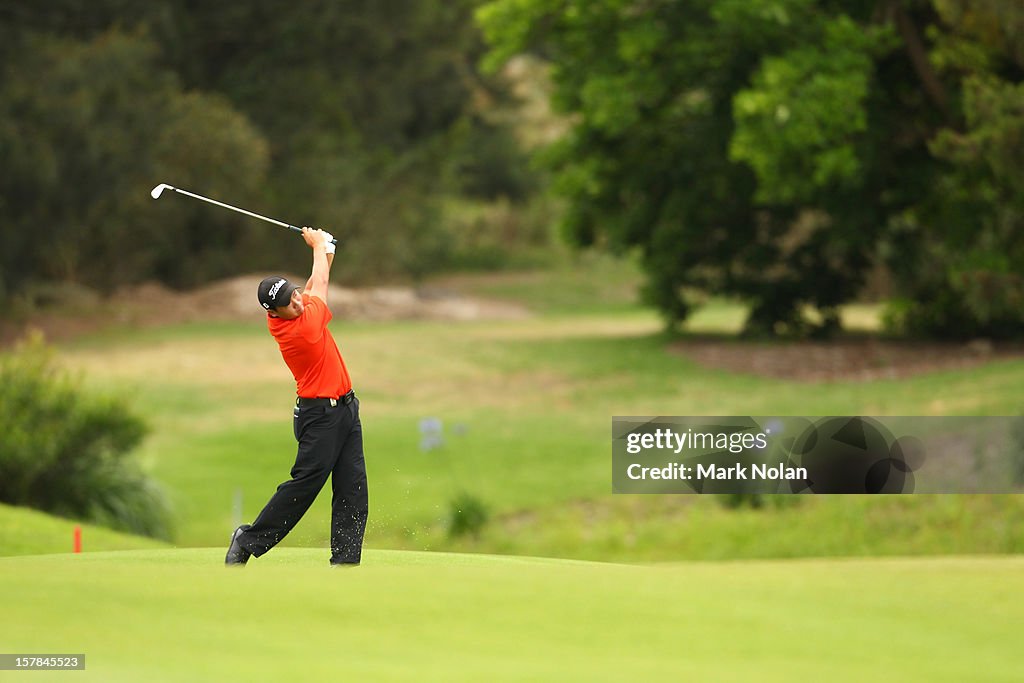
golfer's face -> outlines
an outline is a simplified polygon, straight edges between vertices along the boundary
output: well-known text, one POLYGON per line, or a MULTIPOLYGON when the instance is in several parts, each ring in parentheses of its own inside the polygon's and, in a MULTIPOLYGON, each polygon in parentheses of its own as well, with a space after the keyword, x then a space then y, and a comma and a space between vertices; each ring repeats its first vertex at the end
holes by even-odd
POLYGON ((277 311, 278 316, 284 319, 293 319, 298 317, 302 314, 304 307, 299 289, 296 289, 292 292, 290 301, 288 306, 278 308, 277 311))

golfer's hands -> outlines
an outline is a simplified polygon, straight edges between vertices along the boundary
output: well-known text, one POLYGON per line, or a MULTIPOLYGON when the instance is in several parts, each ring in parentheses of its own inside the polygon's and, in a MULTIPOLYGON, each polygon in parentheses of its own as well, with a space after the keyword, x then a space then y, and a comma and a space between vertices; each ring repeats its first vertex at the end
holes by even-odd
POLYGON ((307 245, 314 249, 318 247, 324 247, 326 251, 328 246, 334 247, 330 242, 334 237, 322 230, 306 227, 302 227, 302 236, 307 245))

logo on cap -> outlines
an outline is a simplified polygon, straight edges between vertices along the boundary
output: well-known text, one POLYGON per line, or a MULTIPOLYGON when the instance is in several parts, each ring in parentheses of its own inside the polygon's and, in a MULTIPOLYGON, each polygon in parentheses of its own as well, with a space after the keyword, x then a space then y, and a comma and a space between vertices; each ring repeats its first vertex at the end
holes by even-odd
POLYGON ((268 294, 271 300, 275 300, 278 293, 281 287, 286 283, 286 279, 281 279, 273 285, 270 289, 268 294))

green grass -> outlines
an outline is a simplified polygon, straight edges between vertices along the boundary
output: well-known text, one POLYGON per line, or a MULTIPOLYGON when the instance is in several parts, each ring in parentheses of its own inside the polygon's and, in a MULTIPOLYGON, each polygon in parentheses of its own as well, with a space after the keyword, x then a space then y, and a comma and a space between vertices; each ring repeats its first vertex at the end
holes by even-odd
MULTIPOLYGON (((507 301, 524 306, 535 313, 547 317, 567 315, 634 312, 641 307, 641 290, 645 277, 636 255, 619 259, 600 252, 564 253, 548 267, 541 269, 441 276, 428 283, 433 287, 479 297, 507 301)), ((735 333, 740 331, 748 311, 747 306, 735 301, 713 296, 694 309, 684 328, 691 332, 735 333)), ((840 307, 844 329, 855 331, 877 331, 881 329, 881 305, 857 303, 840 307)))
MULTIPOLYGON (((759 510, 725 510, 709 497, 611 495, 609 426, 613 415, 916 414, 1018 414, 1024 362, 1008 361, 895 381, 801 384, 702 368, 670 344, 656 315, 633 304, 637 272, 609 261, 541 274, 464 278, 454 283, 471 293, 507 297, 538 311, 533 318, 508 321, 332 324, 361 396, 372 510, 362 568, 328 568, 326 493, 279 548, 238 571, 221 567, 238 492, 250 520, 290 469, 295 447, 291 432, 292 379, 261 323, 182 324, 142 330, 113 328, 64 345, 60 356, 93 389, 122 395, 153 427, 138 456, 171 496, 179 546, 208 546, 167 549, 159 543, 85 526, 85 554, 70 555, 72 522, 0 505, 0 556, 0 578, 0 642, 5 652, 86 652, 86 672, 32 673, 32 680, 138 681, 311 680, 345 675, 373 681, 640 680, 1019 681, 1024 670, 1012 624, 1022 621, 1024 499, 1012 496, 817 497, 759 510), (478 536, 449 540, 445 528, 449 500, 467 490, 486 503, 493 517, 478 536), (441 451, 420 452, 418 422, 429 415, 444 420, 446 443, 441 451), (556 556, 620 561, 626 564, 549 559, 556 556)), ((716 300, 690 322, 692 332, 727 333, 742 324, 743 308, 716 300)), ((871 329, 877 310, 863 307, 849 310, 862 329, 871 329)))
MULTIPOLYGON (((530 319, 505 321, 349 323, 339 318, 332 324, 361 397, 372 510, 366 539, 371 547, 472 550, 621 558, 749 556, 745 535, 760 540, 753 555, 834 555, 838 544, 828 530, 842 528, 843 537, 870 539, 849 547, 852 554, 900 552, 876 526, 857 522, 860 502, 810 505, 790 514, 806 522, 807 533, 798 545, 771 516, 721 513, 710 500, 703 504, 723 541, 712 547, 692 528, 679 534, 658 505, 632 504, 610 494, 610 424, 612 415, 749 415, 784 414, 950 415, 1019 414, 1024 361, 999 361, 968 370, 936 372, 898 381, 799 383, 702 368, 670 343, 655 312, 635 306, 636 268, 606 260, 582 261, 580 266, 545 273, 509 274, 452 280, 465 292, 510 298, 541 312, 530 319), (491 529, 473 543, 450 543, 443 533, 450 500, 466 489, 486 503, 495 519, 491 529), (442 451, 420 452, 418 424, 425 416, 443 419, 447 444, 442 451), (596 509, 607 523, 586 537, 578 510, 596 509), (522 519, 535 520, 529 534, 516 532, 522 519)), ((295 455, 290 420, 294 383, 257 314, 253 323, 192 323, 140 330, 110 329, 65 345, 60 356, 94 389, 122 395, 154 428, 139 453, 146 468, 166 487, 174 507, 179 545, 222 545, 234 524, 233 500, 241 493, 244 519, 250 521, 287 474, 295 455)), ((1018 534, 1004 542, 971 526, 951 526, 958 540, 909 544, 907 552, 1021 552, 1018 534)), ((326 544, 329 495, 324 494, 285 542, 289 547, 326 544)), ((718 300, 692 320, 694 330, 723 332, 739 326, 743 308, 718 300)), ((997 498, 990 513, 997 518, 1017 519, 1018 509, 997 498)), ((905 524, 932 518, 928 505, 900 513, 905 524)), ((852 309, 863 328, 872 326, 872 308, 852 309)))
POLYGON ((433 286, 491 299, 504 300, 523 305, 536 313, 549 315, 576 314, 583 312, 621 312, 635 309, 638 301, 638 289, 643 279, 642 271, 634 259, 618 259, 596 252, 587 252, 580 254, 567 254, 551 267, 539 270, 497 272, 492 274, 453 275, 437 278, 432 282, 433 286))
POLYGON ((342 675, 376 681, 664 680, 765 681, 820 680, 858 682, 874 679, 908 682, 1019 681, 1024 673, 1015 632, 1006 626, 1024 620, 1024 608, 1016 598, 1024 588, 1024 560, 1017 558, 972 558, 742 562, 634 566, 497 557, 369 551, 360 569, 328 569, 325 551, 283 548, 239 570, 221 568, 222 548, 43 556, 0 559, 0 586, 4 587, 4 618, 0 623, 0 638, 6 652, 86 653, 86 671, 10 675, 11 679, 104 681, 317 680, 342 675))
MULTIPOLYGON (((465 537, 453 542, 446 541, 443 524, 421 531, 420 544, 433 537, 437 545, 463 551, 490 551, 513 555, 525 552, 622 562, 669 561, 683 558, 704 560, 857 556, 883 556, 1024 553, 1024 497, 976 495, 861 496, 826 496, 799 498, 769 497, 763 509, 726 509, 710 497, 649 495, 600 498, 531 508, 497 518, 476 537, 465 537)), ((397 534, 393 545, 403 542, 397 534)))
POLYGON ((0 555, 26 555, 71 552, 73 545, 73 529, 79 525, 82 530, 82 547, 84 552, 162 548, 168 545, 152 539, 116 532, 105 528, 63 519, 33 510, 0 504, 0 555))

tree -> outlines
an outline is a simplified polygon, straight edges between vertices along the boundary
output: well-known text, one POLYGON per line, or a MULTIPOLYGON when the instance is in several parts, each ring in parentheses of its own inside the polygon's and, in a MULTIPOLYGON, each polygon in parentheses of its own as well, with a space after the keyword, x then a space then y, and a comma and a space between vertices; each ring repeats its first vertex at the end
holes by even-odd
MULTIPOLYGON (((648 277, 646 295, 672 322, 681 321, 706 292, 741 297, 752 305, 746 329, 762 333, 828 332, 838 327, 837 307, 857 295, 872 264, 888 259, 911 302, 905 322, 954 306, 961 315, 907 328, 938 335, 983 334, 1006 336, 1024 332, 1024 309, 1000 303, 998 316, 978 309, 979 294, 956 275, 962 248, 955 236, 978 233, 990 213, 1015 213, 1010 195, 979 197, 969 191, 980 161, 952 155, 951 146, 968 130, 1009 144, 1016 116, 1006 88, 1020 80, 1018 34, 1007 32, 1002 44, 984 32, 1005 25, 1006 4, 915 0, 646 0, 495 0, 482 7, 477 16, 492 47, 485 63, 492 69, 520 51, 533 50, 553 63, 557 105, 577 120, 572 132, 548 151, 546 158, 571 204, 566 229, 577 243, 603 242, 615 248, 640 247, 648 277), (1003 121, 995 135, 989 113, 970 116, 972 74, 996 80, 1003 121), (956 12, 970 12, 972 33, 958 28, 956 12), (934 289, 935 270, 947 272, 945 288, 934 289), (948 261, 929 262, 945 252, 948 261)), ((985 286, 1008 284, 1023 264, 1015 256, 1000 264, 982 259, 985 286)), ((1016 252, 1012 227, 987 229, 987 254, 1016 252)))
MULTIPOLYGON (((500 84, 481 76, 475 65, 485 46, 473 19, 474 0, 431 2, 404 0, 297 3, 282 14, 279 1, 259 0, 241 5, 182 0, 160 39, 189 86, 222 93, 254 122, 271 142, 271 165, 265 200, 267 210, 330 227, 341 240, 336 269, 342 280, 422 275, 445 264, 451 240, 441 214, 442 198, 463 191, 460 170, 488 151, 466 143, 488 128, 476 114, 478 100, 500 95, 500 84)), ((485 161, 491 167, 515 166, 515 151, 505 149, 485 161)), ((304 264, 307 255, 296 245, 294 252, 304 264)), ((511 187, 514 174, 505 177, 511 187)))
POLYGON ((936 0, 935 5, 942 22, 943 32, 936 32, 931 59, 940 75, 955 84, 960 116, 957 123, 938 130, 927 146, 942 169, 930 202, 905 218, 889 255, 893 269, 903 284, 906 297, 892 315, 897 325, 911 332, 936 335, 1020 337, 1024 307, 1024 183, 1024 156, 1021 151, 1024 133, 1024 6, 994 1, 936 0))
POLYGON ((0 236, 0 287, 21 286, 26 280, 67 279, 107 287, 154 278, 182 288, 211 277, 264 268, 301 269, 309 257, 299 239, 289 241, 274 228, 192 202, 172 201, 154 206, 146 193, 156 182, 169 182, 300 224, 328 227, 340 238, 337 274, 345 280, 420 275, 445 264, 453 236, 441 217, 442 198, 458 192, 510 197, 533 191, 520 175, 524 167, 514 145, 473 143, 501 132, 479 114, 482 105, 503 95, 499 80, 480 76, 475 63, 485 47, 472 17, 473 0, 423 3, 406 0, 295 3, 284 13, 279 2, 260 0, 239 4, 173 0, 140 3, 123 0, 55 0, 46 4, 9 3, 0 8, 0 73, 5 87, 0 92, 0 202, 11 227, 0 236), (51 244, 37 245, 40 229, 55 233, 51 244), (473 182, 483 166, 489 173, 486 184, 473 182))
POLYGON ((221 97, 184 91, 175 74, 158 66, 155 45, 142 35, 113 30, 83 41, 24 32, 18 36, 19 49, 4 63, 0 101, 0 196, 6 224, 0 248, 0 294, 8 295, 14 287, 49 279, 69 280, 106 288, 155 276, 176 285, 209 276, 248 240, 240 220, 176 204, 156 212, 147 193, 157 181, 173 178, 183 186, 200 179, 209 193, 243 197, 257 186, 267 167, 267 145, 256 129, 221 97))

